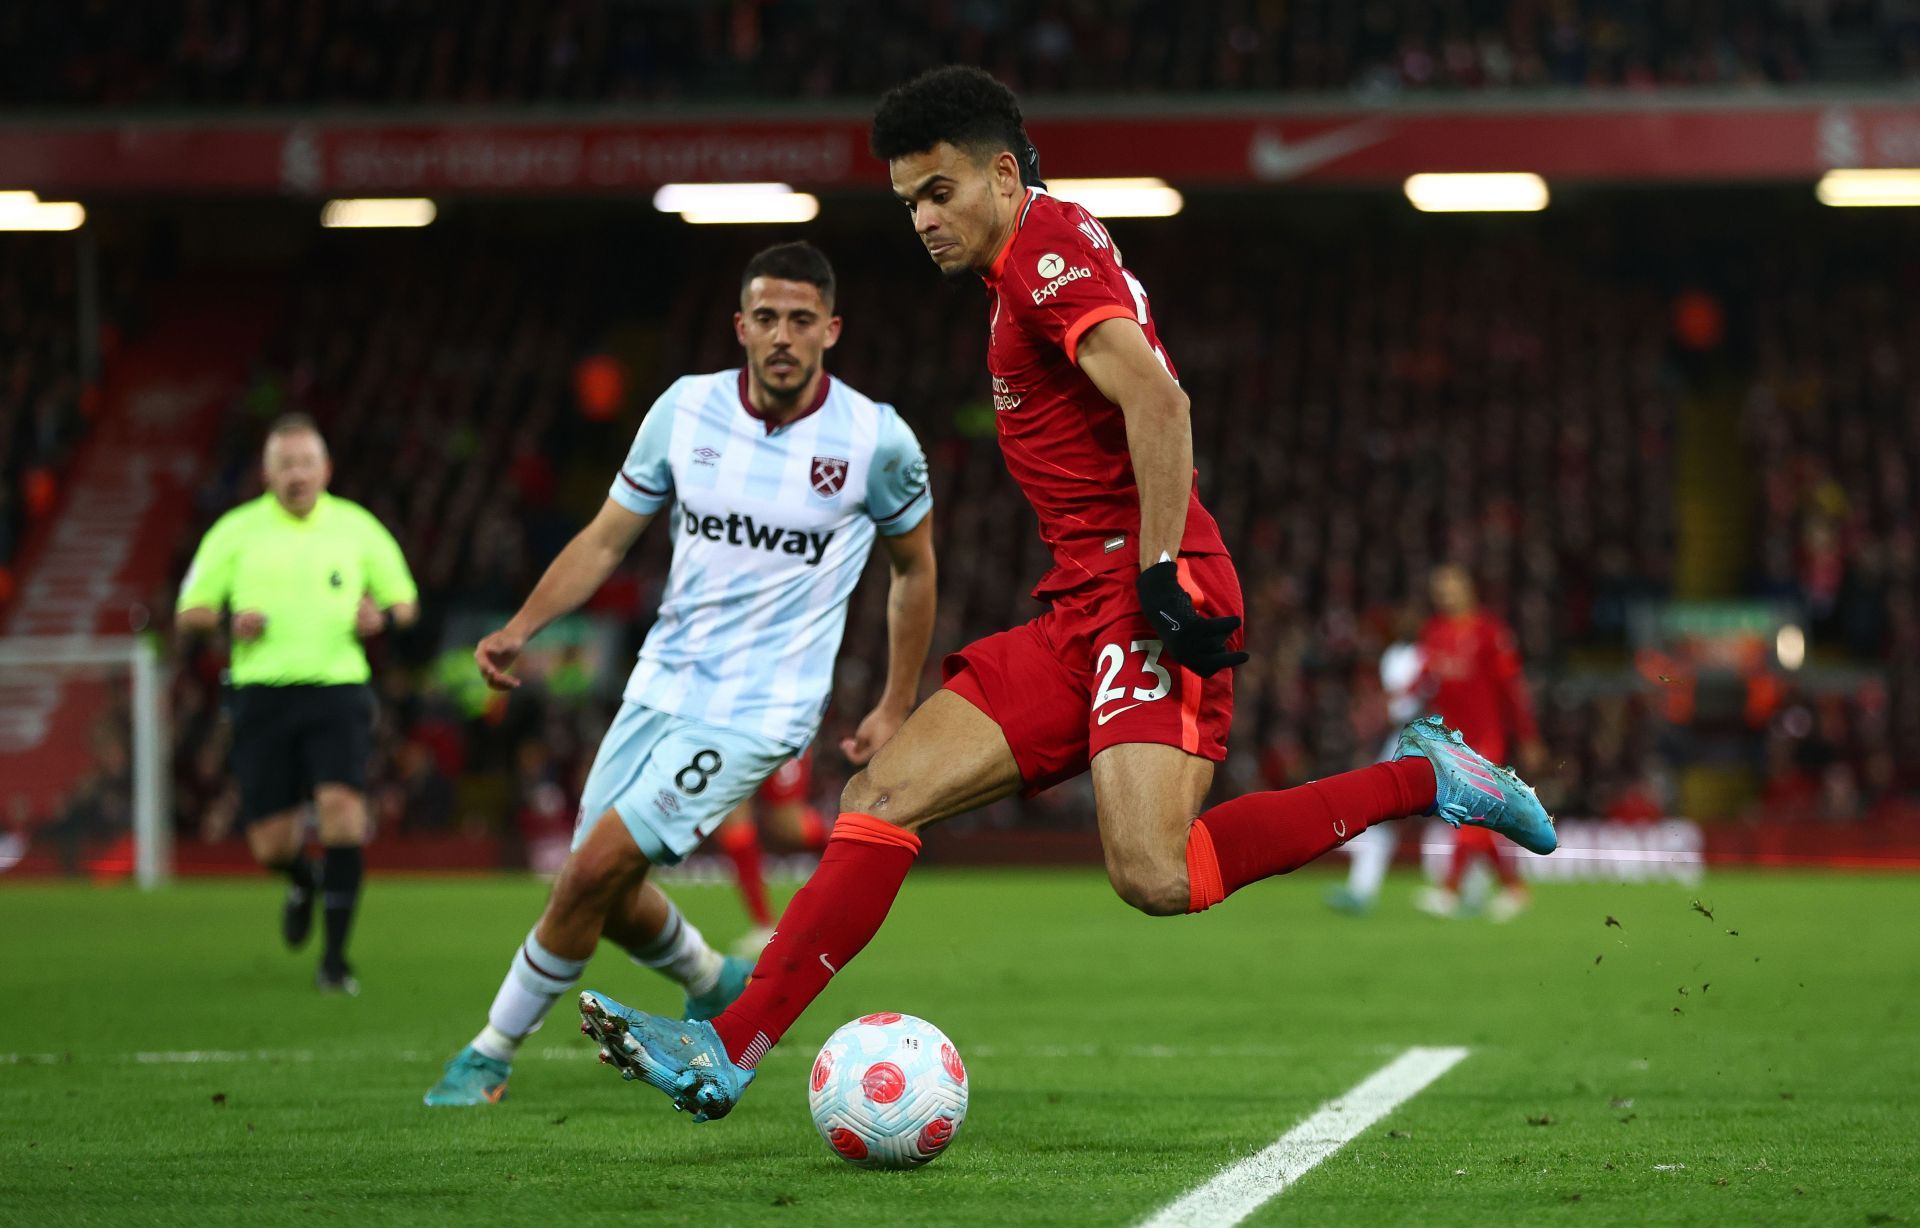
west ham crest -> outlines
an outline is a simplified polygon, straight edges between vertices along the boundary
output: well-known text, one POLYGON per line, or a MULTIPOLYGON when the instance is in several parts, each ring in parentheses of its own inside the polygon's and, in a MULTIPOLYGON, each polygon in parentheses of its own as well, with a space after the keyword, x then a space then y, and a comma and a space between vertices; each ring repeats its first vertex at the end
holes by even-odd
POLYGON ((814 493, 824 498, 829 498, 837 494, 843 487, 849 464, 848 459, 816 456, 812 460, 810 475, 811 485, 814 493))

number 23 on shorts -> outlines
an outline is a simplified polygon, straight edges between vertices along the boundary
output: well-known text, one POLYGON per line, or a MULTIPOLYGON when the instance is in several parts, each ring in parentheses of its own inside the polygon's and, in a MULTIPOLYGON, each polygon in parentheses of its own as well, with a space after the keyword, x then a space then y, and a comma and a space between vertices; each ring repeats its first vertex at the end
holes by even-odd
POLYGON ((1140 704, 1159 700, 1171 693, 1172 679, 1169 670, 1159 662, 1163 646, 1159 639, 1131 640, 1124 651, 1116 641, 1102 645, 1096 658, 1095 673, 1100 681, 1092 701, 1097 723, 1101 725, 1140 704), (1130 698, 1134 701, 1123 707, 1101 711, 1109 704, 1130 698), (1127 685, 1136 679, 1149 685, 1127 685))

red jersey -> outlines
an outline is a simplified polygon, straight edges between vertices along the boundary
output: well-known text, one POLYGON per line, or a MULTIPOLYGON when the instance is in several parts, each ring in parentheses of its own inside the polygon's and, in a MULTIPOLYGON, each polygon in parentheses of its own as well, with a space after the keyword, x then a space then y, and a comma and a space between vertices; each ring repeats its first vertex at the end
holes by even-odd
MULTIPOLYGON (((1108 319, 1134 318, 1168 371, 1178 376, 1158 338, 1142 283, 1123 267, 1107 229, 1085 209, 1030 188, 1013 233, 985 277, 992 295, 988 358, 1000 445, 1009 471, 1032 504, 1055 564, 1033 592, 1036 597, 1067 591, 1098 574, 1138 566, 1139 502, 1122 413, 1076 365, 1077 346, 1088 329, 1108 319)), ((1226 554, 1215 521, 1200 503, 1196 490, 1190 496, 1180 554, 1226 554)))
POLYGON ((1515 639, 1511 631, 1491 614, 1478 611, 1459 617, 1436 615, 1425 624, 1418 642, 1425 661, 1421 689, 1428 697, 1433 711, 1462 734, 1467 742, 1497 764, 1507 762, 1510 737, 1523 742, 1536 740, 1539 734, 1515 639))

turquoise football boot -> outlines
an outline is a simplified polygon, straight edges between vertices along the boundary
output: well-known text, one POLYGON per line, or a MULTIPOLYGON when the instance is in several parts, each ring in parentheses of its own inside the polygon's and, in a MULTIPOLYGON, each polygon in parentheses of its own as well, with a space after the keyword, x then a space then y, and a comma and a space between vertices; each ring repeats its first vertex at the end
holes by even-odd
POLYGON ((1436 814, 1456 829, 1464 823, 1493 830, 1535 854, 1551 854, 1558 845, 1552 818, 1544 809, 1533 790, 1510 769, 1497 766, 1466 744, 1461 734, 1447 726, 1437 715, 1408 724, 1400 733, 1394 760, 1415 756, 1428 759, 1436 779, 1436 814))
POLYGON ((1345 885, 1328 889, 1323 896, 1326 906, 1335 911, 1354 916, 1363 916, 1370 911, 1371 903, 1358 895, 1345 885))
POLYGON ((712 989, 701 995, 687 995, 683 1012, 683 1019, 695 1021, 711 1020, 724 1011, 745 989, 753 968, 751 961, 735 956, 726 956, 723 962, 719 977, 712 989))
POLYGON ((446 1063, 442 1077, 425 1095, 424 1103, 429 1106, 466 1106, 498 1103, 505 1098, 510 1064, 484 1055, 470 1045, 462 1050, 446 1063))
POLYGON ((668 1094, 676 1109, 692 1112, 695 1123, 714 1120, 731 1113, 757 1072, 734 1065, 713 1026, 709 1022, 666 1019, 628 1008, 593 990, 580 994, 583 1033, 601 1045, 600 1061, 618 1069, 625 1080, 640 1080, 668 1094))

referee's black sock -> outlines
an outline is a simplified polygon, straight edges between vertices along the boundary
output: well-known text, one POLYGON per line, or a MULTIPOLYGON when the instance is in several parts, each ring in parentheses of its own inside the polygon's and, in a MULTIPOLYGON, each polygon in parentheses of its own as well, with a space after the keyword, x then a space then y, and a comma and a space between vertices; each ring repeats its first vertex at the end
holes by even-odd
POLYGON ((295 854, 290 862, 269 865, 267 868, 288 878, 294 890, 303 898, 310 897, 316 886, 316 882, 311 861, 303 854, 295 854))
POLYGON ((357 904, 363 873, 363 854, 360 846, 327 846, 324 851, 322 894, 325 946, 322 958, 322 969, 342 973, 346 968, 346 944, 357 904))

